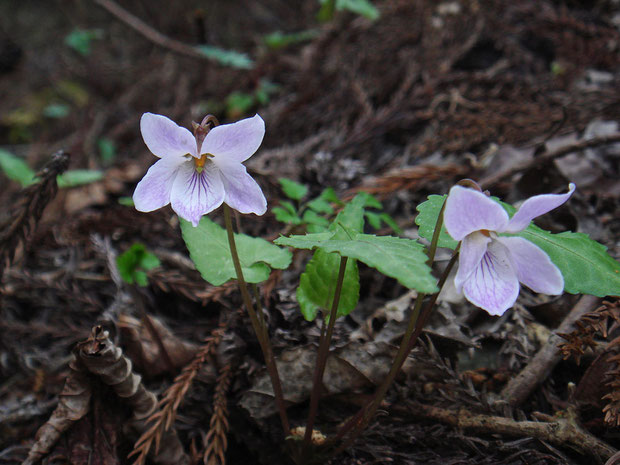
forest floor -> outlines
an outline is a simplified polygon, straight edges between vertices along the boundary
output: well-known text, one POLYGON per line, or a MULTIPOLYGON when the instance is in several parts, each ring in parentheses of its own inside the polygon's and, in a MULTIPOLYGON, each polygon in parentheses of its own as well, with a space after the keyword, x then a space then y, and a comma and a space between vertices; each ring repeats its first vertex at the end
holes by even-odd
MULTIPOLYGON (((416 207, 431 194, 444 194, 460 179, 471 178, 510 204, 539 193, 564 192, 571 181, 579 188, 566 205, 541 219, 540 225, 551 231, 579 230, 605 245, 613 258, 620 259, 620 147, 618 141, 620 114, 620 4, 616 1, 376 0, 380 17, 374 21, 349 12, 337 12, 330 22, 318 22, 319 1, 291 2, 285 0, 209 2, 126 1, 119 12, 110 0, 38 2, 0 2, 0 148, 20 158, 52 183, 25 187, 0 173, 0 465, 24 462, 39 428, 51 417, 68 376, 82 373, 73 361, 96 325, 103 327, 143 379, 144 387, 161 397, 181 371, 194 377, 187 391, 174 393, 180 404, 173 428, 193 464, 207 455, 211 463, 290 464, 280 423, 264 390, 264 361, 234 283, 214 288, 203 281, 190 260, 170 206, 146 215, 127 204, 137 183, 155 159, 140 137, 139 120, 144 112, 162 113, 186 128, 209 112, 227 123, 258 112, 266 122, 265 142, 246 164, 264 191, 270 206, 266 215, 241 217, 243 231, 269 239, 291 230, 270 210, 286 198, 277 179, 285 177, 307 185, 312 199, 329 186, 345 201, 361 190, 373 194, 407 237, 417 238, 416 207), (135 288, 120 279, 115 258, 136 243, 144 244, 162 263, 147 273, 148 287, 135 288), (54 174, 68 168, 99 172, 94 181, 54 191, 54 174), (203 44, 246 53, 228 58, 232 66, 199 55, 192 46, 203 44), (166 357, 146 327, 142 310, 147 313, 168 352, 166 357), (287 41, 268 35, 277 31, 298 34, 287 41)), ((620 445, 618 342, 620 303, 576 295, 544 296, 523 289, 515 307, 500 317, 490 317, 448 288, 422 337, 372 424, 357 441, 329 464, 604 464, 620 445), (507 383, 549 346, 553 354, 524 389, 525 398, 510 402, 501 393, 507 383), (558 335, 575 330, 572 349, 591 346, 579 359, 557 355, 558 335)), ((385 375, 415 295, 396 282, 361 266, 361 294, 357 310, 336 322, 330 380, 334 388, 321 401, 317 427, 328 436, 370 398, 375 382, 385 375)), ((319 321, 307 322, 300 313, 294 291, 308 253, 297 253, 290 269, 275 273, 260 287, 274 350, 280 358, 292 425, 303 425, 307 414, 312 355, 321 330, 319 321)), ((44 463, 125 464, 137 438, 124 428, 135 412, 97 379, 86 377, 72 393, 76 401, 88 389, 89 401, 65 415, 67 429, 46 450, 44 463)))

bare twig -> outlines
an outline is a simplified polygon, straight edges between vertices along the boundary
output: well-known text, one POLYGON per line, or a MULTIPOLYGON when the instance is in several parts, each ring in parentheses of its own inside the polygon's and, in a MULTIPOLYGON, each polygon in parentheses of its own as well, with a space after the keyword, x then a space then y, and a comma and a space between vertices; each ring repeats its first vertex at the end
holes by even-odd
POLYGON ((407 409, 400 406, 399 410, 404 410, 408 413, 421 418, 430 419, 462 429, 482 432, 486 434, 503 434, 507 435, 532 437, 561 446, 568 446, 588 456, 597 458, 599 461, 607 459, 616 453, 615 449, 592 435, 578 425, 574 412, 568 411, 564 417, 549 417, 547 421, 516 421, 510 418, 478 414, 465 409, 461 409, 457 411, 435 407, 418 403, 410 402, 407 409))
POLYGON ((121 21, 129 26, 147 39, 159 46, 170 50, 179 54, 207 61, 211 61, 207 56, 199 52, 196 48, 176 40, 170 38, 148 25, 138 18, 111 0, 93 0, 95 2, 121 21))
POLYGON ((571 153, 580 151, 588 148, 592 148, 604 145, 608 145, 613 143, 620 142, 620 132, 579 141, 572 144, 561 147, 555 150, 548 151, 528 161, 504 170, 482 179, 479 183, 482 188, 486 189, 496 184, 502 180, 529 169, 542 165, 547 162, 571 153))
MULTIPOLYGON (((501 394, 504 400, 514 407, 520 405, 540 383, 542 383, 550 373, 553 368, 562 358, 562 354, 558 347, 562 340, 560 336, 556 334, 552 334, 546 343, 531 360, 527 366, 515 377, 513 377, 503 390, 501 394)), ((598 303, 598 298, 594 296, 586 295, 580 298, 580 299, 557 329, 556 333, 570 333, 574 328, 575 322, 583 315, 589 312, 598 303)))

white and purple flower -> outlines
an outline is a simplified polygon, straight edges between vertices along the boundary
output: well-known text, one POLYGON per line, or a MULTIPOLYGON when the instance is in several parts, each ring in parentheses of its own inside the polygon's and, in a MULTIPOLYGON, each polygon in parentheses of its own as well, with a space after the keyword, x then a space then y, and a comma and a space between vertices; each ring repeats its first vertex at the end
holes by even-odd
POLYGON ((137 186, 133 196, 136 209, 143 212, 149 212, 171 204, 173 210, 181 217, 197 226, 202 216, 214 210, 224 202, 232 208, 242 213, 265 214, 267 203, 260 187, 248 173, 242 163, 255 153, 263 139, 265 131, 264 120, 258 115, 231 124, 216 126, 205 135, 195 136, 188 130, 177 125, 165 116, 145 112, 141 118, 140 127, 144 141, 151 152, 160 158, 149 170, 137 186))
POLYGON ((452 187, 446 202, 444 217, 445 225, 448 232, 454 239, 461 242, 458 268, 455 279, 455 287, 473 304, 485 310, 492 315, 500 315, 513 306, 519 293, 520 282, 536 292, 552 295, 562 294, 564 287, 564 279, 559 269, 542 249, 521 237, 498 236, 499 233, 517 233, 525 229, 533 219, 558 207, 568 200, 575 189, 575 185, 571 183, 567 194, 549 194, 534 196, 524 202, 511 219, 502 206, 477 190, 460 186, 452 187))

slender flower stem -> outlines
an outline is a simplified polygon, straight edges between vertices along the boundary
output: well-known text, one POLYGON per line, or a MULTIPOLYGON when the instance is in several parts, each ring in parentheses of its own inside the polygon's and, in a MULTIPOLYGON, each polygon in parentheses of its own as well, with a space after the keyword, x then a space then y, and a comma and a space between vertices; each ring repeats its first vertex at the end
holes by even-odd
POLYGON ((268 331, 267 326, 263 312, 262 304, 260 298, 260 294, 258 288, 256 284, 251 285, 256 305, 256 309, 258 318, 262 329, 265 336, 263 337, 268 337, 268 331))
POLYGON ((335 456, 350 446, 357 438, 363 430, 366 425, 374 415, 387 391, 410 353, 413 349, 423 329, 440 292, 458 258, 458 246, 438 283, 440 291, 434 294, 421 312, 420 311, 424 295, 419 295, 415 305, 410 323, 407 330, 411 327, 411 322, 415 320, 414 327, 409 338, 404 337, 392 368, 388 376, 375 395, 373 401, 368 407, 364 407, 343 426, 334 439, 334 441, 342 439, 349 431, 353 430, 345 442, 344 442, 329 456, 335 456))
POLYGON ((325 318, 323 321, 323 327, 321 335, 315 367, 313 378, 313 387, 311 393, 309 412, 304 438, 304 445, 309 447, 313 428, 316 417, 322 386, 322 381, 335 323, 343 284, 347 261, 347 257, 341 257, 340 261, 337 281, 333 300, 328 319, 327 329, 324 333, 325 323, 325 318))
MULTIPOLYGON (((422 305, 426 294, 418 294, 414 307, 409 319, 408 325, 389 373, 375 394, 372 401, 368 406, 361 408, 359 412, 347 421, 338 432, 333 441, 341 440, 348 433, 353 430, 348 439, 338 447, 332 455, 336 455, 351 445, 376 412, 387 392, 414 346, 436 300, 458 255, 458 248, 457 248, 449 265, 438 283, 439 291, 431 299, 421 314, 422 305)), ((430 246, 427 252, 429 267, 433 263, 443 222, 443 216, 445 205, 445 200, 437 219, 430 246)))
POLYGON ((245 305, 250 317, 253 328, 256 334, 263 353, 274 391, 275 400, 280 417, 285 436, 289 434, 290 430, 282 389, 281 382, 278 374, 277 367, 269 339, 266 332, 266 328, 263 328, 255 310, 245 281, 237 251, 232 224, 231 214, 231 210, 229 206, 224 203, 224 215, 231 255, 234 265, 241 294, 245 305))

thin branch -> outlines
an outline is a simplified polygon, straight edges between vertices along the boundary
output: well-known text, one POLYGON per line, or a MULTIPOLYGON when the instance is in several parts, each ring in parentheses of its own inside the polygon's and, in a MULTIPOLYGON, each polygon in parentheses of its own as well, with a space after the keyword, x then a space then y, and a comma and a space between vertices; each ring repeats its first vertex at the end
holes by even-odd
POLYGON ((179 54, 207 61, 211 61, 208 57, 201 53, 195 48, 182 42, 172 39, 153 28, 111 0, 94 0, 94 2, 102 7, 118 19, 130 27, 150 41, 163 48, 165 48, 179 54))
POLYGON ((578 425, 574 412, 568 411, 566 416, 561 418, 552 417, 547 421, 516 421, 510 418, 478 414, 461 408, 457 411, 435 407, 414 402, 410 402, 408 408, 396 407, 397 410, 406 412, 420 418, 429 419, 453 426, 460 429, 478 431, 487 434, 500 434, 524 437, 532 437, 561 446, 569 446, 585 455, 605 460, 616 453, 615 449, 592 435, 578 425))

